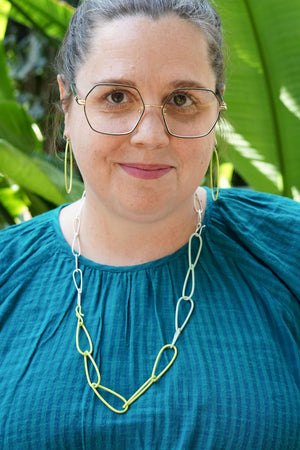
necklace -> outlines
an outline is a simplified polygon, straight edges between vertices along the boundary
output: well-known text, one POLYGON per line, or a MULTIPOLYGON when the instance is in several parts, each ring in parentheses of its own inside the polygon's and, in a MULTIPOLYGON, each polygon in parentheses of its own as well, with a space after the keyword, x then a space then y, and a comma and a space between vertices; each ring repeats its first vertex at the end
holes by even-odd
POLYGON ((83 289, 83 273, 79 266, 79 258, 81 254, 79 233, 80 231, 80 216, 85 197, 85 193, 83 194, 80 206, 73 222, 73 235, 72 250, 75 260, 75 268, 73 272, 73 279, 75 287, 77 291, 77 305, 75 310, 77 319, 76 340, 76 346, 78 351, 84 358, 84 364, 87 381, 89 385, 100 400, 109 408, 116 413, 122 414, 126 412, 131 404, 133 403, 167 372, 174 362, 178 352, 175 344, 181 333, 187 324, 190 318, 194 308, 194 302, 192 298, 195 287, 195 268, 198 262, 202 248, 202 238, 201 234, 204 227, 202 224, 202 212, 201 203, 196 191, 194 197, 194 209, 197 214, 197 224, 195 232, 191 234, 188 244, 188 257, 189 267, 186 274, 182 290, 182 295, 177 302, 175 312, 175 331, 172 342, 163 346, 156 357, 151 376, 127 401, 123 396, 101 384, 101 376, 100 371, 92 355, 93 349, 92 340, 84 323, 81 305, 81 297, 83 289), (102 397, 101 391, 105 391, 120 399, 123 402, 122 409, 117 409, 102 397), (162 354, 169 350, 173 350, 173 356, 167 365, 157 374, 156 373, 158 364, 162 354), (181 326, 179 326, 178 319, 180 307, 183 302, 190 302, 190 307, 181 326), (80 330, 84 333, 88 341, 89 347, 88 351, 80 349, 79 338, 80 330), (192 242, 194 238, 198 241, 198 250, 194 261, 192 261, 192 242), (92 365, 95 371, 97 381, 92 383, 91 379, 89 365, 92 365), (189 283, 191 283, 191 288, 189 293, 186 292, 189 283))

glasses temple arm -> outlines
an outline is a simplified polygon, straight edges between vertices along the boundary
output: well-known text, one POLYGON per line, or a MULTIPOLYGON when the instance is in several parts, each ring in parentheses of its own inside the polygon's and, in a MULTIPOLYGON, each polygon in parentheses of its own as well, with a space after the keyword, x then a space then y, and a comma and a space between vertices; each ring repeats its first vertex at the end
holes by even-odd
POLYGON ((216 91, 217 96, 219 97, 221 102, 220 105, 220 110, 227 110, 227 105, 224 99, 220 90, 218 88, 216 91))
POLYGON ((70 84, 70 88, 73 95, 75 99, 78 104, 83 105, 85 104, 85 100, 80 99, 77 93, 75 86, 75 84, 71 82, 70 84))

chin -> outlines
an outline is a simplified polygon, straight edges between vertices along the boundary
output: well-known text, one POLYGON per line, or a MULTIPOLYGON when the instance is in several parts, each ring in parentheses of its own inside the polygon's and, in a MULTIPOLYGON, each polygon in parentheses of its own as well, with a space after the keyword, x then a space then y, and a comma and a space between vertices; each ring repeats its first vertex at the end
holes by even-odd
POLYGON ((165 191, 161 192, 149 189, 141 189, 135 191, 133 195, 124 195, 124 191, 118 198, 118 202, 120 214, 127 217, 129 219, 143 223, 153 222, 164 218, 169 212, 172 202, 170 198, 170 192, 165 191))

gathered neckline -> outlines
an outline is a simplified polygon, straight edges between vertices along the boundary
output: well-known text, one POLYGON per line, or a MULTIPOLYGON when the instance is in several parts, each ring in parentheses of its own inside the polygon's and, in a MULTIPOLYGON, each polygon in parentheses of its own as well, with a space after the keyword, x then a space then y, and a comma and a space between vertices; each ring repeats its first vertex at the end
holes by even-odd
MULTIPOLYGON (((152 269, 165 264, 177 258, 180 258, 187 250, 188 242, 181 247, 170 254, 154 260, 140 264, 124 266, 118 266, 102 264, 94 261, 80 254, 80 261, 83 266, 88 266, 96 270, 112 272, 134 272, 152 269)), ((56 245, 59 245, 60 249, 72 259, 74 258, 71 247, 63 235, 59 222, 59 215, 62 209, 69 204, 64 204, 56 209, 52 222, 55 234, 56 245)), ((205 212, 203 221, 203 225, 207 226, 210 216, 210 211, 213 201, 210 195, 207 195, 207 199, 205 212)), ((210 188, 203 187, 208 192, 210 188)))

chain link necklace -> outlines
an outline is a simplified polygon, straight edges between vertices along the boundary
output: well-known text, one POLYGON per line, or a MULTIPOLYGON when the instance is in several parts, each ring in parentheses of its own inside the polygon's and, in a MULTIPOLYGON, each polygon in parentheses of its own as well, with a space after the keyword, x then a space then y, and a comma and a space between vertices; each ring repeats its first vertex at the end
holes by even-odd
POLYGON ((181 333, 187 324, 190 318, 194 308, 194 302, 192 298, 195 287, 195 268, 198 262, 202 248, 202 239, 201 234, 204 227, 202 224, 202 212, 201 203, 196 191, 194 195, 194 208, 197 215, 197 224, 195 232, 191 234, 188 244, 188 259, 189 265, 183 285, 181 297, 177 301, 175 312, 175 331, 172 342, 163 346, 160 350, 156 358, 151 375, 139 389, 127 400, 123 396, 101 384, 101 376, 100 371, 92 355, 93 349, 92 341, 88 331, 84 323, 81 305, 81 299, 83 288, 83 273, 79 266, 79 258, 81 254, 80 241, 79 235, 80 229, 80 216, 85 197, 85 193, 83 194, 80 206, 73 222, 73 237, 72 250, 75 260, 75 268, 73 272, 73 279, 75 287, 77 291, 77 306, 75 310, 77 319, 76 340, 76 346, 78 351, 84 358, 84 364, 87 381, 89 385, 100 400, 109 408, 116 413, 122 414, 126 412, 131 404, 133 403, 167 372, 174 362, 178 352, 175 344, 181 333), (122 409, 117 409, 102 397, 101 391, 105 391, 120 399, 123 402, 122 409), (173 356, 169 363, 157 374, 156 373, 158 364, 162 354, 169 350, 173 350, 173 356), (179 326, 179 312, 182 302, 190 302, 190 307, 181 326, 179 326), (88 341, 89 346, 89 350, 82 350, 79 343, 79 339, 80 329, 84 333, 88 341), (194 261, 192 261, 192 242, 194 238, 198 241, 198 250, 194 261), (95 383, 91 379, 89 365, 94 367, 96 378, 95 383), (189 293, 186 292, 189 283, 192 285, 189 293))

